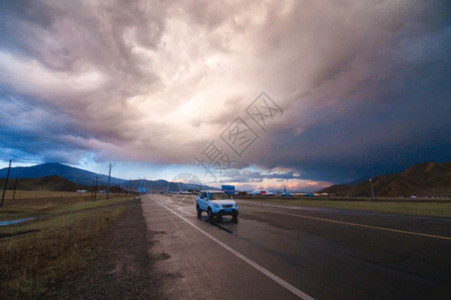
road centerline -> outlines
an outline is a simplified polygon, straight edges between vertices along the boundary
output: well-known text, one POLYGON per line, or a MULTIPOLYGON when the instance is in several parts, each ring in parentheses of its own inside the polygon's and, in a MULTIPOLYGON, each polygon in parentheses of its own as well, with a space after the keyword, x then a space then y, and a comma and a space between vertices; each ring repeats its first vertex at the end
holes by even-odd
POLYGON ((297 288, 263 267, 242 254, 219 240, 194 224, 178 213, 157 200, 154 200, 156 203, 165 208, 172 213, 194 228, 226 250, 246 263, 269 278, 274 281, 300 298, 308 300, 313 300, 313 298, 297 288))
MULTIPOLYGON (((451 240, 451 237, 423 233, 408 231, 396 229, 384 227, 369 225, 337 220, 331 219, 326 218, 316 217, 300 214, 296 214, 271 210, 271 213, 273 213, 292 216, 296 217, 309 219, 319 221, 339 224, 352 226, 371 229, 405 234, 418 236, 438 239, 447 240, 451 240)), ((256 209, 265 210, 260 208, 256 209)))

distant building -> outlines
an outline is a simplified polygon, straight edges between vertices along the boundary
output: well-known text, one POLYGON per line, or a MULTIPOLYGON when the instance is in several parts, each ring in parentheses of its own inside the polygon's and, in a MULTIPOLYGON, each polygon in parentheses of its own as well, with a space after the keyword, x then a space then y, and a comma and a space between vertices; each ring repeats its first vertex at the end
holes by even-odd
POLYGON ((265 195, 267 193, 266 190, 262 189, 257 189, 251 192, 251 194, 255 196, 258 195, 265 195))
POLYGON ((272 192, 268 191, 264 189, 257 189, 251 192, 251 194, 255 196, 259 195, 266 196, 272 196, 276 195, 272 192))
POLYGON ((87 190, 76 190, 76 193, 79 194, 87 193, 87 190))

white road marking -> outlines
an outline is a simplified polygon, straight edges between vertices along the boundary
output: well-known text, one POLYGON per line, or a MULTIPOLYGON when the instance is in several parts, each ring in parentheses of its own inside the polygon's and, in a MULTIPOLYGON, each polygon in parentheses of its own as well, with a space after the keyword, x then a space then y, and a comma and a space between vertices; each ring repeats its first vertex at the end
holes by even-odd
MULTIPOLYGON (((350 222, 342 221, 331 219, 316 217, 301 214, 297 214, 275 211, 270 212, 273 213, 292 216, 300 218, 304 218, 319 221, 340 224, 370 229, 399 233, 418 236, 438 239, 447 240, 451 240, 451 237, 423 233, 415 232, 408 231, 376 226, 350 222)), ((256 209, 265 210, 260 208, 256 209)))
POLYGON ((237 251, 227 245, 211 235, 198 227, 189 221, 184 217, 165 205, 158 201, 154 200, 157 203, 162 206, 181 219, 197 230, 232 254, 239 258, 254 268, 291 292, 300 298, 308 300, 313 300, 313 298, 295 287, 282 279, 268 270, 261 266, 237 251))

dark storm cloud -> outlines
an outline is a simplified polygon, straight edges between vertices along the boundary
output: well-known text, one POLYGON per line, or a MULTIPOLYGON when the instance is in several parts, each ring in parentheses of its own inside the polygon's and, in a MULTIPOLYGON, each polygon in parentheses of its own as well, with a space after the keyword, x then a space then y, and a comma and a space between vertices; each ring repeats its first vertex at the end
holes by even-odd
POLYGON ((3 146, 48 160, 77 161, 88 152, 94 153, 94 160, 115 160, 161 163, 195 164, 194 158, 238 116, 242 116, 247 105, 264 90, 284 109, 283 117, 273 122, 252 149, 236 164, 239 168, 254 165, 270 170, 279 167, 291 170, 279 175, 268 172, 229 174, 228 179, 246 182, 268 179, 296 179, 298 172, 303 179, 343 182, 398 170, 423 160, 447 161, 451 152, 450 128, 451 28, 448 3, 440 1, 268 1, 264 5, 256 2, 228 1, 223 3, 207 1, 122 1, 94 2, 12 1, 2 6, 0 25, 0 68, 1 106, 6 109, 1 115, 3 146), (27 105, 21 107, 4 97, 14 96, 27 105))
MULTIPOLYGON (((69 163, 77 163, 80 157, 87 151, 92 150, 85 141, 91 138, 90 133, 81 130, 74 125, 75 121, 61 111, 57 107, 47 106, 32 106, 23 98, 18 98, 10 94, 3 89, 0 89, 0 103, 2 108, 0 115, 0 120, 8 120, 6 126, 0 126, 0 139, 2 142, 1 147, 4 149, 15 149, 19 151, 12 151, 10 157, 17 161, 29 161, 31 156, 30 153, 34 154, 34 162, 38 157, 44 161, 59 161, 69 163)), ((9 152, 1 152, 7 156, 9 152)))
MULTIPOLYGON (((397 172, 415 163, 426 161, 449 161, 451 150, 451 120, 448 116, 451 111, 450 101, 451 97, 451 60, 449 54, 451 50, 451 24, 444 13, 445 5, 437 3, 419 3, 379 15, 377 9, 358 25, 366 29, 363 37, 353 40, 352 35, 362 34, 357 27, 355 32, 340 29, 346 22, 326 24, 318 23, 326 28, 334 24, 330 32, 322 29, 311 44, 311 48, 330 53, 313 67, 300 68, 298 73, 290 69, 301 66, 295 63, 280 74, 286 82, 301 83, 305 83, 309 88, 308 93, 300 93, 285 104, 287 120, 276 127, 258 143, 259 151, 254 151, 244 161, 266 167, 294 167, 301 172, 303 178, 344 182, 384 173, 397 172), (304 71, 311 69, 310 81, 303 81, 304 71), (372 22, 374 18, 382 18, 386 23, 372 22), (331 32, 338 36, 327 38, 331 32), (428 10, 419 10, 427 5, 428 10)), ((289 35, 277 37, 274 42, 284 46, 278 50, 270 49, 281 55, 287 49, 293 49, 288 44, 294 43, 301 44, 289 35)), ((307 51, 306 55, 317 57, 307 51)))
MULTIPOLYGON (((130 121, 137 116, 137 112, 128 109, 127 98, 144 93, 159 79, 152 71, 143 69, 147 62, 142 60, 127 43, 149 48, 155 47, 164 28, 165 9, 159 2, 143 3, 136 1, 120 1, 104 3, 84 2, 61 3, 45 1, 15 1, 2 7, 2 24, 0 34, 4 42, 0 44, 0 49, 15 57, 18 61, 30 64, 38 61, 40 67, 33 71, 38 72, 44 70, 49 79, 43 78, 41 83, 35 77, 29 82, 22 82, 21 79, 8 74, 8 61, 3 61, 0 69, 4 70, 1 80, 8 89, 2 89, 3 97, 15 93, 19 99, 27 98, 31 100, 31 105, 39 105, 54 115, 55 127, 43 134, 42 130, 34 132, 44 139, 53 138, 56 132, 63 124, 57 120, 63 115, 77 121, 71 124, 68 135, 74 135, 81 139, 92 137, 104 142, 126 142, 136 137, 132 131, 124 132, 129 126, 130 121), (85 74, 100 77, 99 84, 94 87, 85 88, 79 84, 89 84, 90 78, 83 78, 85 74)), ((91 144, 81 145, 73 141, 64 140, 58 146, 66 147, 68 152, 75 151, 80 148, 96 150, 91 144)), ((38 124, 42 122, 33 115, 28 120, 38 124)))

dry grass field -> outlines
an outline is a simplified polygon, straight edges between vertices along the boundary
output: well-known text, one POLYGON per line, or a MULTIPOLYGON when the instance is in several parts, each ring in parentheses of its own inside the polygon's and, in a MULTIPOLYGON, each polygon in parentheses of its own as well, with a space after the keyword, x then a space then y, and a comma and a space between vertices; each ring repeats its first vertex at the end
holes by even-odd
MULTIPOLYGON (((17 191, 16 194, 15 201, 11 200, 12 196, 12 191, 7 191, 3 207, 0 210, 0 221, 4 220, 8 220, 28 217, 45 215, 51 213, 81 209, 91 207, 99 206, 106 203, 106 195, 98 195, 95 200, 91 198, 91 193, 79 194, 72 192, 38 191, 17 191)), ((129 195, 115 195, 111 194, 110 200, 108 200, 108 203, 113 203, 129 195)))
POLYGON ((45 216, 32 222, 0 227, 0 264, 2 268, 0 275, 0 299, 42 298, 52 287, 60 282, 69 274, 73 274, 88 264, 94 255, 90 250, 91 246, 95 245, 97 238, 113 224, 120 220, 122 216, 128 209, 127 203, 134 198, 129 196, 113 197, 108 200, 104 199, 94 201, 85 195, 80 196, 73 193, 41 192, 19 193, 23 196, 12 203, 5 202, 5 206, 0 209, 0 220, 9 220, 26 216, 45 216))

